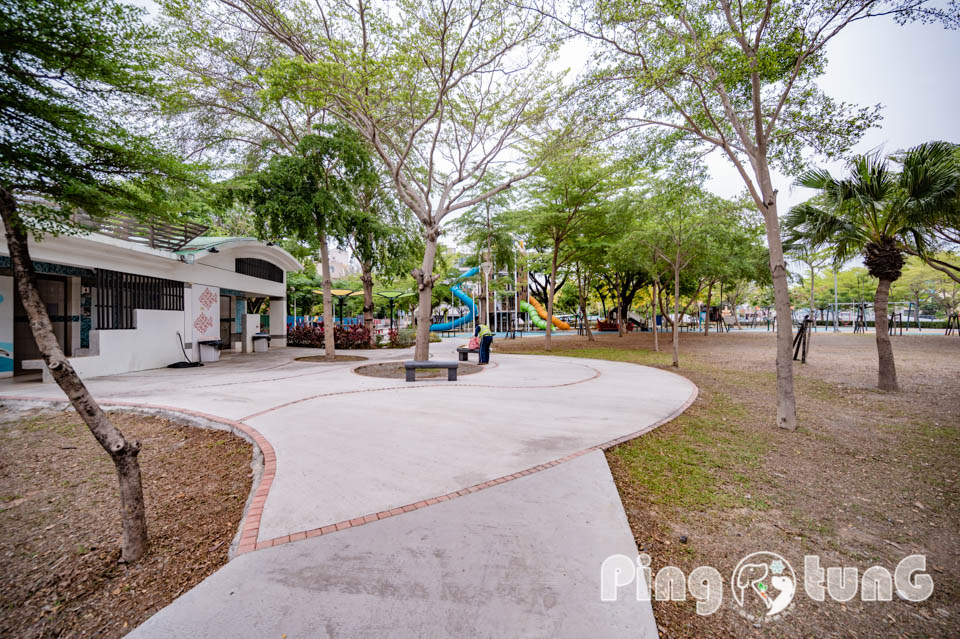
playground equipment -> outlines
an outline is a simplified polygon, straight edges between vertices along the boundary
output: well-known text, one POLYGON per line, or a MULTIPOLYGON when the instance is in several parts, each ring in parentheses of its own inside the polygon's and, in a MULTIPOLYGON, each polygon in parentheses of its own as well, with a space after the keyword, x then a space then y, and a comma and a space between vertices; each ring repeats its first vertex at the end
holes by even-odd
POLYGON ((541 330, 546 330, 547 326, 546 321, 538 316, 537 309, 527 302, 520 299, 519 306, 520 310, 527 313, 531 323, 537 328, 541 330))
MULTIPOLYGON (((536 322, 534 317, 531 313, 532 322, 540 328, 542 323, 542 329, 546 329, 547 312, 539 302, 534 298, 530 296, 528 305, 533 307, 541 319, 540 325, 536 322)), ((570 324, 555 317, 552 317, 552 323, 558 330, 570 330, 571 328, 570 324)))
POLYGON ((948 314, 945 335, 951 335, 956 331, 960 336, 960 313, 955 314, 948 314))
POLYGON ((467 314, 455 320, 442 323, 435 323, 430 326, 430 331, 451 331, 471 322, 476 312, 476 306, 473 299, 461 290, 459 286, 460 281, 475 276, 479 271, 479 267, 475 267, 460 275, 451 287, 451 293, 467 305, 468 309, 467 314))

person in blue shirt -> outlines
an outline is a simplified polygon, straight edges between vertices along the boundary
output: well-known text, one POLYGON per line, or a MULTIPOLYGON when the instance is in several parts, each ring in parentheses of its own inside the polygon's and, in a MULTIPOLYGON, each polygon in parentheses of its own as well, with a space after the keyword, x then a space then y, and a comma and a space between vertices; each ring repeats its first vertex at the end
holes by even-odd
POLYGON ((479 337, 480 341, 479 355, 478 359, 480 365, 485 365, 489 363, 490 349, 494 335, 488 326, 484 324, 477 324, 475 331, 475 337, 479 337))

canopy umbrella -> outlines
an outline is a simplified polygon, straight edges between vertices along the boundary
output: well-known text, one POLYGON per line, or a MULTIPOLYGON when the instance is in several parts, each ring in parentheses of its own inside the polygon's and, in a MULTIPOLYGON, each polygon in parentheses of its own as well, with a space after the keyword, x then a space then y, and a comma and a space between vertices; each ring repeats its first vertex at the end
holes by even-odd
MULTIPOLYGON (((344 300, 348 297, 363 295, 363 291, 357 291, 349 289, 331 289, 331 295, 338 300, 340 321, 341 327, 343 323, 343 306, 344 300)), ((322 296, 323 294, 322 288, 314 291, 313 292, 322 296)))
POLYGON ((381 291, 374 293, 377 295, 389 300, 390 306, 390 330, 394 330, 394 308, 395 300, 401 298, 416 295, 412 292, 406 291, 386 290, 388 291, 381 291))

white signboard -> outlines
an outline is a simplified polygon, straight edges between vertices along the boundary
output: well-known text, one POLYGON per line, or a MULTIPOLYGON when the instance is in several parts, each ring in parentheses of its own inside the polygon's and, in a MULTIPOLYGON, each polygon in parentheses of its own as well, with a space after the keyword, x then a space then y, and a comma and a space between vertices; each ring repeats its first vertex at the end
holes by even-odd
POLYGON ((194 284, 192 288, 192 312, 191 323, 193 330, 193 342, 220 338, 220 300, 219 287, 200 285, 194 284))

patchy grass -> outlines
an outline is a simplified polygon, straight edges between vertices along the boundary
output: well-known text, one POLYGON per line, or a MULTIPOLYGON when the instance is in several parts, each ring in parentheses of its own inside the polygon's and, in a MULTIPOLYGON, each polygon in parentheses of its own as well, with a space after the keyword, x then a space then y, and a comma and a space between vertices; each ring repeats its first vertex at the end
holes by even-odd
MULTIPOLYGON (((594 343, 578 337, 555 339, 550 355, 605 359, 657 367, 686 376, 701 389, 697 401, 680 417, 654 431, 606 452, 639 550, 651 554, 654 572, 665 565, 679 566, 687 575, 696 566, 711 565, 727 578, 740 558, 760 550, 778 552, 801 571, 805 554, 819 555, 822 566, 884 567, 891 571, 907 554, 924 554, 936 589, 925 602, 864 602, 858 597, 846 603, 812 601, 800 590, 786 619, 757 628, 737 614, 727 591, 723 608, 711 617, 697 616, 692 602, 653 602, 661 638, 738 637, 960 637, 960 371, 960 339, 940 336, 895 337, 894 346, 902 393, 876 391, 876 352, 873 342, 860 336, 817 333, 806 365, 795 364, 799 427, 794 433, 775 426, 775 344, 773 334, 730 334, 712 335, 681 334, 681 367, 672 368, 668 341, 661 338, 661 353, 652 351, 652 335, 600 336, 594 343)), ((495 351, 543 354, 543 340, 497 341, 495 351)))
POLYGON ((633 482, 644 489, 654 502, 673 508, 692 510, 747 505, 752 484, 760 478, 760 459, 768 447, 768 437, 745 430, 739 422, 747 417, 747 411, 723 393, 713 395, 694 410, 678 417, 669 431, 656 432, 614 448, 609 455, 616 457, 633 482))

